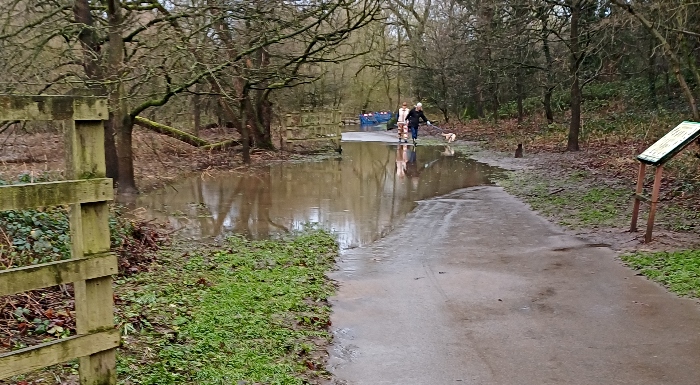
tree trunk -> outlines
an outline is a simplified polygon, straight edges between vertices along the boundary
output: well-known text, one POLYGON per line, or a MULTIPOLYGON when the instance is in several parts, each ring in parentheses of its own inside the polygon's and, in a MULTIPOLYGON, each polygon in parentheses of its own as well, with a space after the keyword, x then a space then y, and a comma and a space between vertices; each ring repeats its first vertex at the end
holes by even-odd
POLYGON ((271 130, 272 118, 272 103, 268 100, 269 90, 258 91, 258 97, 256 100, 257 121, 256 138, 256 147, 271 150, 275 148, 272 142, 272 134, 271 130))
POLYGON ((570 122, 567 146, 567 151, 579 151, 579 137, 581 121, 581 91, 579 77, 579 69, 582 55, 579 44, 579 22, 581 14, 581 6, 580 1, 574 1, 571 7, 570 40, 570 72, 572 79, 570 95, 571 118, 570 122))
POLYGON ((523 98, 524 100, 523 89, 522 78, 521 74, 517 74, 518 78, 516 81, 517 104, 517 111, 518 115, 517 117, 517 121, 519 125, 523 123, 524 117, 524 113, 523 98))
POLYGON ((240 113, 242 125, 241 126, 241 132, 243 148, 243 162, 249 165, 250 161, 250 136, 249 127, 247 123, 247 119, 248 101, 248 88, 249 87, 245 86, 242 93, 241 97, 240 108, 240 113))
MULTIPOLYGON (((90 5, 88 0, 75 0, 73 8, 73 12, 76 22, 85 26, 80 31, 78 36, 83 50, 83 67, 88 80, 88 88, 98 95, 106 95, 104 73, 101 66, 102 58, 100 40, 95 31, 94 26, 94 19, 90 11, 90 5)), ((114 134, 111 122, 111 113, 110 120, 104 123, 105 135, 104 143, 106 159, 106 176, 116 181, 118 177, 118 164, 114 134)))
POLYGON ((553 111, 552 110, 551 101, 554 88, 554 77, 553 60, 549 44, 549 40, 550 32, 548 28, 548 16, 547 12, 542 12, 540 18, 542 25, 542 33, 541 38, 546 64, 546 81, 543 102, 546 118, 549 125, 554 123, 553 111))
POLYGON ((567 146, 567 151, 579 151, 579 137, 581 122, 581 91, 579 85, 579 79, 578 74, 574 76, 571 88, 571 118, 567 146))
POLYGON ((545 110, 545 114, 548 124, 550 125, 554 123, 553 111, 551 106, 551 102, 553 91, 553 87, 549 87, 545 89, 545 93, 544 95, 543 102, 545 110))
POLYGON ((118 180, 119 174, 118 160, 115 137, 115 131, 113 125, 113 114, 109 113, 109 120, 104 122, 104 142, 105 150, 106 172, 106 176, 113 179, 114 183, 118 180))
POLYGON ((193 130, 193 134, 199 138, 199 130, 201 126, 201 114, 202 110, 201 95, 200 96, 202 86, 198 82, 195 86, 195 92, 192 99, 193 117, 193 123, 194 125, 193 130))
POLYGON ((500 106, 498 98, 495 94, 492 103, 492 109, 493 107, 492 115, 494 123, 498 123, 499 115, 499 110, 500 106))
POLYGON ((133 126, 133 122, 129 116, 127 115, 121 122, 119 131, 117 129, 118 157, 119 172, 118 185, 118 192, 121 194, 134 194, 138 193, 135 183, 134 170, 132 140, 133 126))
POLYGON ((657 74, 656 67, 656 59, 654 47, 654 40, 650 38, 649 41, 648 62, 648 66, 647 70, 648 80, 649 97, 653 108, 656 109, 658 108, 658 103, 656 87, 657 74))
POLYGON ((499 115, 500 104, 498 92, 499 92, 499 85, 498 83, 494 81, 493 85, 494 84, 492 92, 492 115, 494 123, 498 123, 499 115))
POLYGON ((124 84, 121 80, 121 73, 124 63, 124 42, 122 38, 123 19, 121 5, 118 0, 107 0, 107 10, 109 29, 108 53, 107 62, 109 86, 108 85, 110 107, 111 111, 110 124, 116 139, 116 148, 118 168, 118 192, 129 194, 137 193, 134 174, 132 143, 133 122, 127 111, 125 100, 124 84))
POLYGON ((669 71, 668 60, 666 60, 666 64, 664 70, 664 78, 666 95, 666 99, 670 102, 673 98, 673 96, 670 84, 670 76, 669 71))
MULTIPOLYGON (((217 118, 217 123, 218 127, 225 127, 225 120, 224 116, 225 116, 224 110, 220 102, 217 101, 216 105, 215 106, 215 110, 217 118)), ((219 99, 222 97, 220 96, 217 98, 219 99)))
POLYGON ((484 108, 484 102, 483 91, 481 87, 482 86, 477 86, 477 90, 476 94, 477 98, 476 103, 476 113, 477 117, 481 119, 485 117, 484 108))

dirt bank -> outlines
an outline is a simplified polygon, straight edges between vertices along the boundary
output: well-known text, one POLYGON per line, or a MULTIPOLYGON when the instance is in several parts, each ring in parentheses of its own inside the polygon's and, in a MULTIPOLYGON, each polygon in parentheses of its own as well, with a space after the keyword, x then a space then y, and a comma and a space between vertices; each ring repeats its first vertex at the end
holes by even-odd
MULTIPOLYGON (((139 128, 134 130, 134 163, 137 186, 142 192, 165 185, 185 174, 213 170, 230 170, 240 168, 241 170, 266 164, 270 161, 291 158, 291 154, 284 152, 253 150, 251 156, 251 166, 243 165, 240 151, 236 148, 223 151, 213 151, 196 148, 174 139, 139 128)), ((26 133, 6 132, 0 136, 0 179, 13 180, 20 174, 40 175, 46 173, 62 174, 64 170, 64 147, 62 134, 55 132, 26 133)), ((215 128, 201 131, 200 137, 212 143, 233 138, 232 129, 215 128)))

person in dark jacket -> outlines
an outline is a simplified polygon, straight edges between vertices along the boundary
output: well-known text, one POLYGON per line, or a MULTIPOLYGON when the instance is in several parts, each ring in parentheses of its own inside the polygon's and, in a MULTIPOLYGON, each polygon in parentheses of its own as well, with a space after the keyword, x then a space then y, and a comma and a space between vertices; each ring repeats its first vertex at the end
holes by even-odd
POLYGON ((422 103, 417 103, 415 107, 409 111, 406 117, 407 123, 408 121, 408 126, 411 132, 413 144, 416 144, 418 133, 419 120, 422 118, 424 122, 430 125, 430 121, 426 118, 422 110, 422 103))

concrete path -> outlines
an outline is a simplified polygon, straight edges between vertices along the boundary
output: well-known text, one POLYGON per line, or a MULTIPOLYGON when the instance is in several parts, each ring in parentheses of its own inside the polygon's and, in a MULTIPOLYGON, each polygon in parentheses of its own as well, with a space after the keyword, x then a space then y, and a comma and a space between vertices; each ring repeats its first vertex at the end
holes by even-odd
POLYGON ((339 293, 332 301, 334 311, 332 321, 336 337, 329 366, 337 384, 362 385, 399 384, 403 385, 486 384, 540 385, 545 384, 685 384, 700 385, 700 308, 696 301, 680 299, 622 265, 611 250, 589 246, 563 232, 529 210, 527 206, 496 187, 481 187, 458 191, 444 197, 425 201, 392 234, 369 247, 346 251, 334 278, 340 282, 339 293))
POLYGON ((394 131, 381 131, 359 132, 346 132, 342 133, 342 141, 345 142, 349 141, 354 142, 360 141, 361 142, 375 142, 398 143, 398 138, 397 133, 394 129, 394 131))

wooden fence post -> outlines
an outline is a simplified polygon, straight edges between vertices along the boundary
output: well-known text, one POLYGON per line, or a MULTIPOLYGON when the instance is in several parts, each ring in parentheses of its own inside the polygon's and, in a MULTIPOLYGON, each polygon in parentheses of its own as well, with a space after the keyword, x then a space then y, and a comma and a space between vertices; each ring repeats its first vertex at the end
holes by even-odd
POLYGON ((663 165, 659 165, 656 169, 654 182, 651 199, 649 217, 648 216, 647 228, 645 236, 645 242, 650 243, 652 239, 652 234, 654 222, 659 196, 660 187, 662 178, 663 169, 663 165))
POLYGON ((639 170, 634 200, 630 232, 637 232, 637 224, 641 200, 640 197, 643 191, 644 181, 646 169, 646 163, 640 162, 639 170))
MULTIPOLYGON (((67 176, 71 179, 81 179, 104 178, 106 174, 103 121, 67 121, 66 132, 67 176)), ((92 255, 108 252, 110 248, 109 215, 109 206, 107 202, 71 204, 70 218, 73 259, 88 258, 92 255)), ((108 276, 74 282, 76 317, 77 334, 88 334, 113 328, 113 297, 112 278, 108 276)), ((79 372, 81 385, 116 385, 116 349, 111 349, 80 358, 79 372)))
POLYGON ((112 180, 106 178, 103 121, 108 115, 106 100, 92 97, 32 96, 0 96, 0 120, 49 121, 56 120, 66 122, 66 175, 68 180, 53 182, 0 186, 0 210, 16 210, 69 205, 72 252, 71 259, 0 270, 0 295, 9 295, 63 284, 74 283, 76 315, 76 335, 0 354, 0 379, 4 379, 44 367, 80 358, 80 385, 116 385, 116 360, 115 353, 120 341, 119 331, 113 325, 112 275, 118 272, 116 256, 110 253, 109 212, 108 201, 113 199, 112 180))

